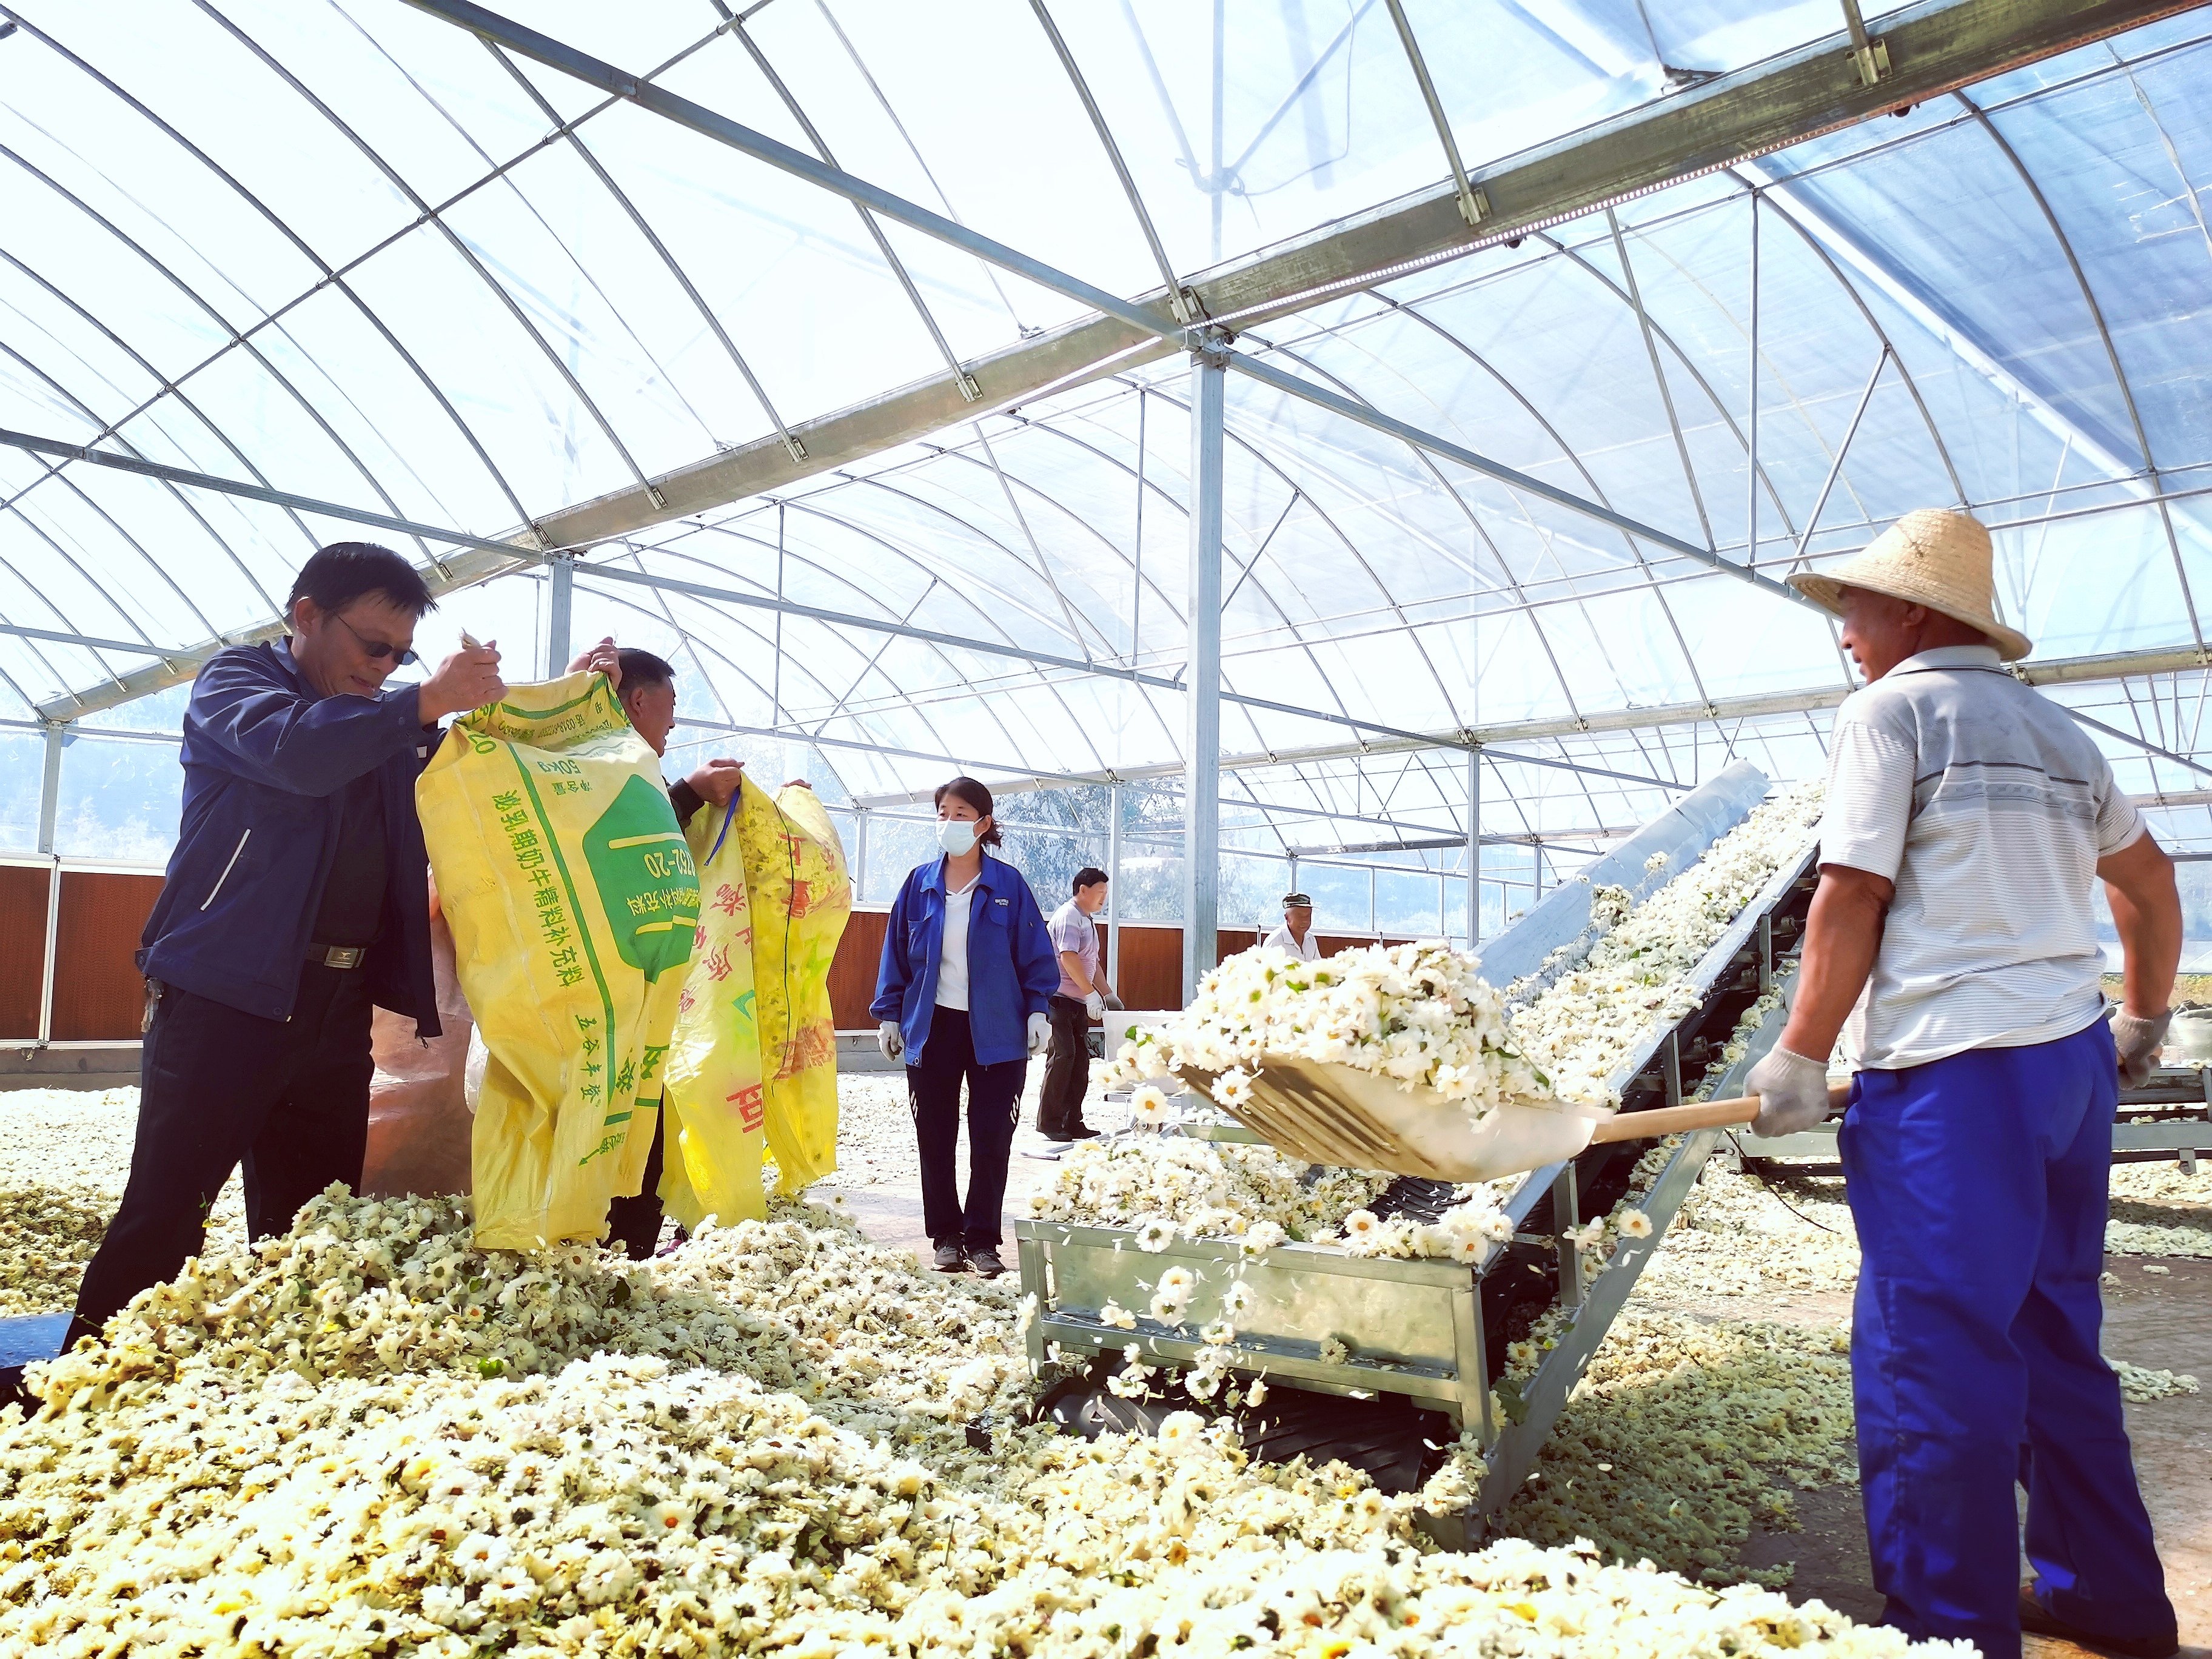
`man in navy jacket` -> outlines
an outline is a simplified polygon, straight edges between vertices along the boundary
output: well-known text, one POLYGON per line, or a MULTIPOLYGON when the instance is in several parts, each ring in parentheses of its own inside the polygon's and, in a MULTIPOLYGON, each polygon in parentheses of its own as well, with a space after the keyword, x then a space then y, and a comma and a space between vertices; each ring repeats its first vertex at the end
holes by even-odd
POLYGON ((242 1159, 251 1236, 283 1233, 302 1203, 333 1182, 358 1185, 366 1146, 374 1005, 413 1018, 422 1036, 439 1034, 428 939, 426 855, 413 786, 437 738, 434 722, 503 696, 495 647, 465 647, 420 684, 384 691, 391 671, 411 661, 415 625, 434 603, 420 575, 399 555, 369 544, 342 543, 318 550, 300 571, 288 605, 289 640, 222 650, 200 670, 183 724, 181 831, 137 958, 149 989, 139 1117, 127 1190, 81 1286, 70 1339, 94 1334, 139 1291, 168 1278, 204 1246, 205 1215, 242 1159))

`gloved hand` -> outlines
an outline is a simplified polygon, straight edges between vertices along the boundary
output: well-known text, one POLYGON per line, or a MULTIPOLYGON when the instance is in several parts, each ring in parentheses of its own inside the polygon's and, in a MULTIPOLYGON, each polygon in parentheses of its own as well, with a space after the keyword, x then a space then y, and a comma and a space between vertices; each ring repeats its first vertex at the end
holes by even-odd
POLYGON ((2123 1009, 2116 1011, 2112 1022, 2121 1080, 2127 1086, 2139 1088, 2147 1085, 2157 1062, 2172 1018, 2171 1008, 2149 1019, 2131 1016, 2123 1009))
POLYGON ((1808 1129, 1826 1120, 1830 1109, 1826 1061, 1807 1057, 1778 1045, 1753 1067, 1746 1080, 1747 1091, 1760 1097, 1760 1109, 1752 1125, 1754 1133, 1764 1137, 1781 1136, 1808 1129))
POLYGON ((1126 1010, 1126 1004, 1118 995, 1109 991, 1103 995, 1103 1006, 1106 1010, 1111 1012, 1121 1012, 1126 1010))
POLYGON ((880 1023, 878 1030, 878 1048, 883 1056, 888 1062, 897 1063, 902 1060, 904 1045, 902 1030, 898 1022, 886 1020, 880 1023))
POLYGON ((1027 1049, 1030 1058, 1043 1056, 1048 1050, 1051 1039, 1051 1029, 1048 1015, 1040 1012, 1029 1014, 1027 1023, 1027 1049))
POLYGON ((1086 1012, 1091 1019, 1103 1019, 1106 1008, 1106 1003, 1102 994, 1094 989, 1085 998, 1086 1012))

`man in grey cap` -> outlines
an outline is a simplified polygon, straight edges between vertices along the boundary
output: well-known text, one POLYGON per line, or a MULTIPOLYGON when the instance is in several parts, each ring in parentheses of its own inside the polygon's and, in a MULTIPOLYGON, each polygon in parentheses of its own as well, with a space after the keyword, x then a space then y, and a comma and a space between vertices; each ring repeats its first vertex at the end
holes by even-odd
POLYGON ((1312 931, 1313 908, 1310 896, 1295 890, 1285 895, 1283 900, 1285 922, 1261 942, 1266 946, 1281 949, 1294 957, 1307 962, 1317 960, 1320 955, 1317 941, 1312 931))

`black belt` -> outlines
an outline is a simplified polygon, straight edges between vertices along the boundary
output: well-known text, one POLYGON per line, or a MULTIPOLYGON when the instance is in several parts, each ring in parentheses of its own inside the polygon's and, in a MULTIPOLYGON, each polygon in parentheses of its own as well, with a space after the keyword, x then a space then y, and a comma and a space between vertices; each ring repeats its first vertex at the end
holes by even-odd
POLYGON ((368 947, 364 945, 331 945, 317 943, 308 946, 306 959, 309 963, 342 970, 351 970, 360 966, 368 947))

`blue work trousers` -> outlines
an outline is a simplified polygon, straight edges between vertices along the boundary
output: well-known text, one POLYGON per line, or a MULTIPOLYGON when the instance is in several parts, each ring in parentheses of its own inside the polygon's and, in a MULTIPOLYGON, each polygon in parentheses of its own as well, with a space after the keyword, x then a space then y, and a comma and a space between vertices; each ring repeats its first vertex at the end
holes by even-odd
POLYGON ((2173 1632, 2176 1624, 2132 1467, 2118 1380, 2100 1354, 2101 1272, 2118 1078, 2113 1039, 2101 1020, 2067 1039, 2023 1047, 1980 1048, 1911 1068, 1859 1073, 1841 1132, 1841 1152, 1862 1254, 1852 1349, 1857 1433, 1873 1580, 1887 1598, 1884 1621, 1917 1638, 1969 1638, 1990 1659, 2019 1659, 2020 1537, 2014 1482, 2027 1486, 2027 1553, 2046 1607, 2085 1631, 2124 1638, 2173 1632))

